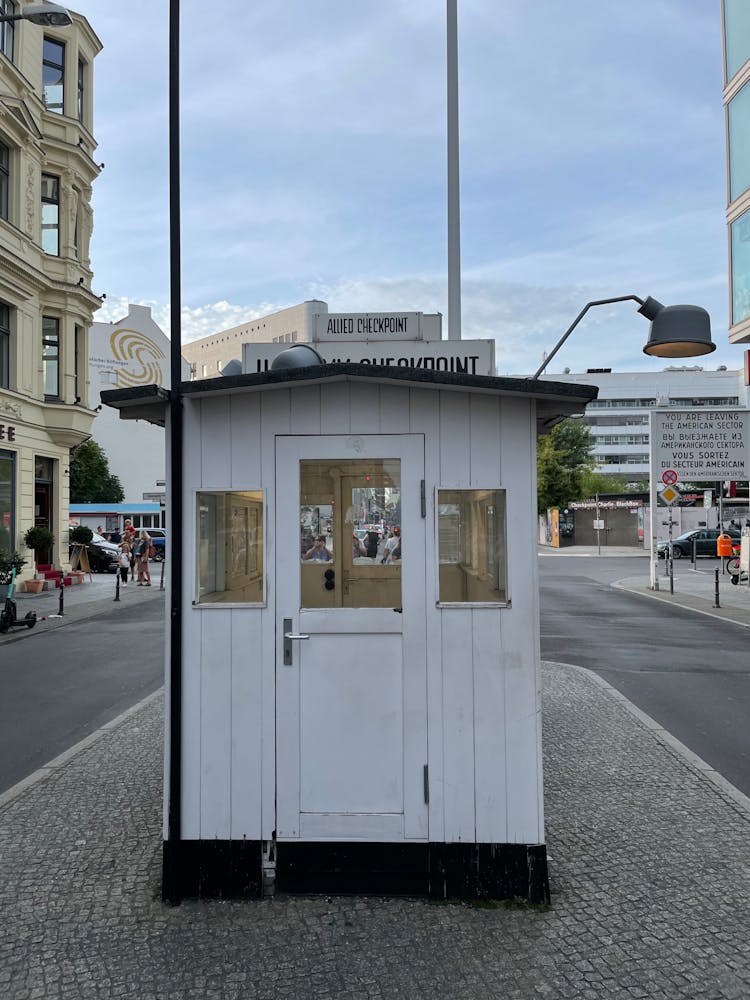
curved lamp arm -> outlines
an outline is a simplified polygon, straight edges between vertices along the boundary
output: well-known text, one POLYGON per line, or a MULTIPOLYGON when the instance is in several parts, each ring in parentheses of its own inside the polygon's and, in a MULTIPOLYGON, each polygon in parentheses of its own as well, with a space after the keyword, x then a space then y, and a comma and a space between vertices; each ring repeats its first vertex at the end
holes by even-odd
MULTIPOLYGON (((596 306, 632 300, 638 302, 642 308, 638 312, 643 311, 643 307, 652 302, 656 304, 656 300, 649 298, 645 301, 636 295, 628 295, 624 296, 591 301, 584 306, 575 319, 565 332, 539 368, 532 377, 535 381, 539 377, 575 328, 590 308, 596 306)), ((651 318, 645 311, 646 318, 651 318)))

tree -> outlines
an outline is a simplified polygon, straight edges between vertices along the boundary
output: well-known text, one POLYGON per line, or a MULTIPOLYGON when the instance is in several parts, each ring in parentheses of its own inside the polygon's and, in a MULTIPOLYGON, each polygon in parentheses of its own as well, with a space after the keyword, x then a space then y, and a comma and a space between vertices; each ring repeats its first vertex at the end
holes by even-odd
POLYGON ((124 499, 124 491, 118 477, 110 472, 107 456, 99 444, 90 439, 72 451, 70 466, 70 502, 75 503, 121 503, 124 499))
POLYGON ((593 468, 591 453, 594 442, 592 435, 580 418, 569 418, 554 427, 551 433, 538 441, 537 464, 538 509, 540 513, 551 507, 565 508, 574 500, 583 498, 585 491, 585 477, 593 468))

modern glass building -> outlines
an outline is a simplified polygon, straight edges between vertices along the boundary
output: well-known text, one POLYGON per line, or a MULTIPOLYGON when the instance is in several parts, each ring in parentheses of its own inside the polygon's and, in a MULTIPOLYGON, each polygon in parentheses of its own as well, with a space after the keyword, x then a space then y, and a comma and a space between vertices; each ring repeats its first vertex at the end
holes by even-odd
POLYGON ((722 12, 724 67, 724 101, 726 120, 727 150, 727 168, 730 312, 729 343, 750 343, 750 2, 746 0, 722 0, 722 12))

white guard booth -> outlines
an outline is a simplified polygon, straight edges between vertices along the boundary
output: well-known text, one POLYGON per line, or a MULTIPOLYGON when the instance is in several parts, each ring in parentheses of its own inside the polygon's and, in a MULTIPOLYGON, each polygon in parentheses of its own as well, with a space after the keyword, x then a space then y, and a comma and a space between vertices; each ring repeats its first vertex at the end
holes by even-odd
MULTIPOLYGON (((183 539, 168 539, 181 548, 183 564, 180 716, 166 719, 164 863, 180 896, 259 895, 272 891, 430 894, 433 898, 520 897, 536 903, 549 899, 543 809, 536 518, 536 437, 596 397, 595 387, 357 364, 326 364, 184 383, 183 539)), ((167 392, 154 385, 102 393, 123 417, 167 423, 167 392)))

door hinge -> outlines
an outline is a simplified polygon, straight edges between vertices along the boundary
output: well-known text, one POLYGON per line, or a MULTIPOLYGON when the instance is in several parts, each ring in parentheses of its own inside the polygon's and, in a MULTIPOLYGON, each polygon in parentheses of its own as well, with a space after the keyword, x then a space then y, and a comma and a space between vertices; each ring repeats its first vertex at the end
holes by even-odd
POLYGON ((423 767, 423 778, 424 800, 425 804, 429 804, 429 773, 428 766, 426 763, 423 767))
POLYGON ((423 478, 420 482, 420 493, 421 515, 422 518, 426 518, 426 502, 425 485, 425 481, 423 478))

